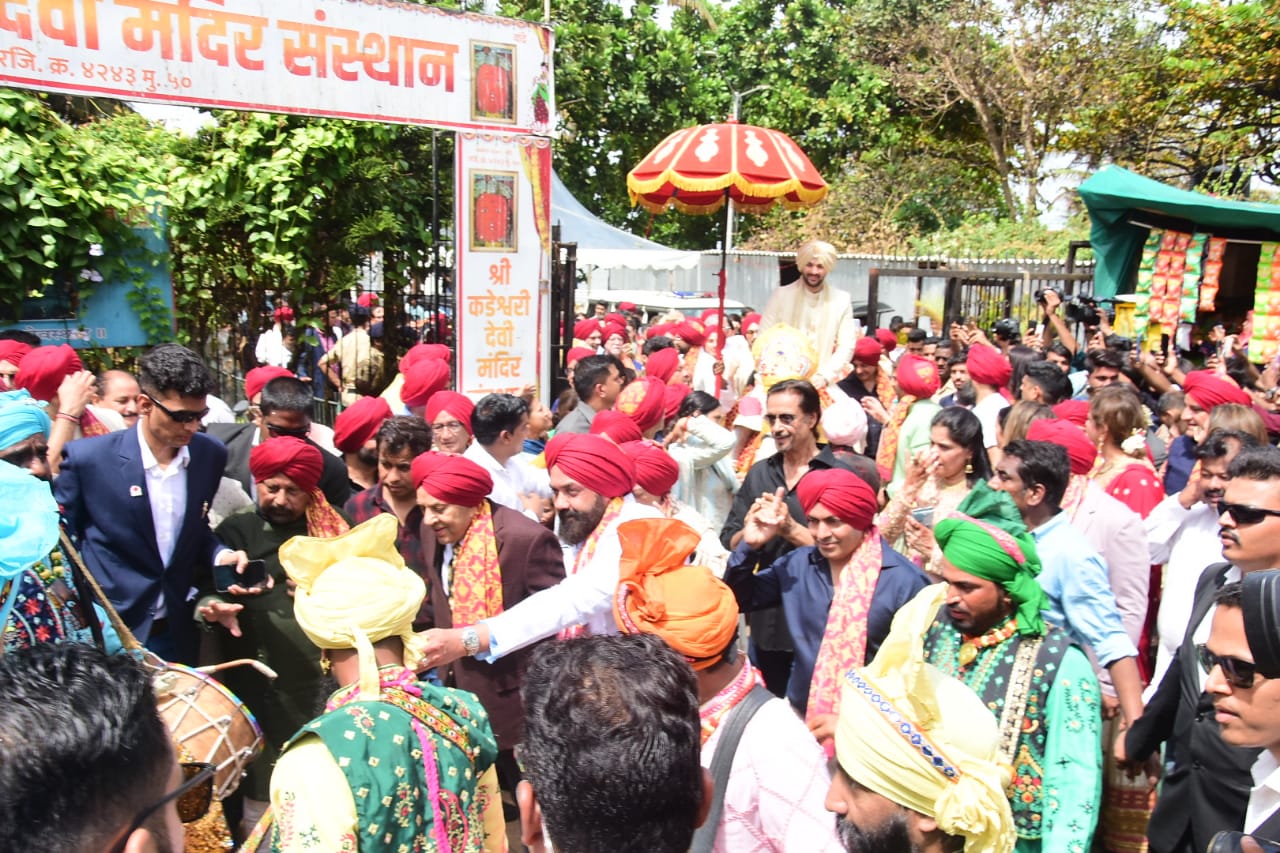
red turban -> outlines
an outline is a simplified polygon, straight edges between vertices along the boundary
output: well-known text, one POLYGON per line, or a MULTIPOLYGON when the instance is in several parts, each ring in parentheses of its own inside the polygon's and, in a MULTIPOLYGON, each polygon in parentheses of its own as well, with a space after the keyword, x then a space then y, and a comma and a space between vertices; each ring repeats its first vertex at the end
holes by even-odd
POLYGON ((619 310, 623 312, 634 312, 637 308, 636 304, 632 302, 622 302, 618 304, 619 310))
POLYGON ((758 327, 762 321, 762 316, 758 313, 753 312, 745 315, 742 319, 740 329, 745 332, 749 330, 753 326, 758 327))
POLYGON ((433 359, 423 359, 412 365, 404 374, 404 382, 400 392, 401 400, 409 407, 424 406, 432 396, 446 387, 449 381, 451 372, 449 365, 444 362, 433 359))
POLYGON ((261 366, 249 370, 245 376, 245 394, 247 399, 251 401, 261 393, 267 383, 274 379, 284 377, 290 377, 294 375, 286 368, 274 366, 261 366))
POLYGON ((357 299, 357 305, 364 308, 370 308, 376 304, 377 300, 377 295, 371 292, 367 292, 361 294, 357 299))
POLYGON ((689 386, 679 382, 675 382, 666 386, 664 394, 664 417, 668 424, 675 420, 678 414, 680 407, 692 390, 689 386))
POLYGON ((447 364, 451 363, 451 351, 447 346, 440 344, 429 344, 421 343, 413 346, 401 357, 398 366, 400 372, 404 373, 417 362, 428 359, 440 360, 447 364))
POLYGON ((363 396, 336 416, 333 428, 333 439, 335 447, 343 453, 355 453, 374 437, 384 420, 392 416, 392 412, 386 400, 380 397, 363 396))
POLYGON ((639 441, 644 438, 640 428, 629 416, 613 410, 605 410, 596 414, 591 423, 590 433, 596 435, 603 435, 619 445, 629 442, 639 441))
POLYGON ((26 389, 35 400, 49 402, 55 400, 60 383, 68 376, 83 369, 81 361, 73 348, 67 344, 57 346, 44 346, 36 348, 25 355, 14 379, 15 386, 20 389, 26 389))
POLYGON ((673 346, 653 353, 649 356, 645 364, 645 372, 647 376, 656 378, 665 383, 670 381, 677 371, 681 360, 680 354, 673 346))
POLYGON ((1052 443, 1065 447, 1069 458, 1071 475, 1087 475, 1092 470, 1097 458, 1097 449, 1081 427, 1062 419, 1041 418, 1031 423, 1026 436, 1028 440, 1052 443))
POLYGON ((1207 411, 1224 404, 1252 405, 1252 400, 1245 391, 1233 383, 1219 376, 1213 370, 1199 370, 1187 374, 1183 383, 1183 388, 1185 395, 1192 398, 1202 408, 1207 411))
POLYGON ((675 327, 676 324, 670 323, 660 323, 649 327, 646 333, 646 339, 649 339, 661 336, 668 336, 675 327))
POLYGON ((1064 420, 1083 428, 1087 422, 1089 413, 1089 405, 1086 401, 1068 400, 1051 407, 1057 418, 1064 420))
POLYGON ((596 354, 595 350, 585 347, 573 347, 568 352, 566 358, 567 365, 572 365, 584 358, 592 356, 596 354))
POLYGON ((563 434, 554 436, 547 444, 544 451, 548 470, 558 466, 564 474, 583 486, 607 498, 619 497, 630 493, 635 484, 635 469, 631 461, 609 440, 597 435, 583 434, 563 434))
POLYGON ((255 484, 279 475, 287 477, 303 491, 309 494, 317 489, 324 469, 323 453, 319 448, 299 438, 288 435, 269 439, 253 447, 249 457, 249 468, 255 484))
POLYGON ((416 457, 411 465, 411 477, 417 488, 424 490, 433 497, 448 504, 469 507, 477 507, 493 491, 493 481, 489 472, 473 461, 461 455, 429 451, 416 457))
POLYGON ((904 393, 919 399, 928 399, 940 388, 940 380, 936 364, 932 360, 908 353, 899 358, 895 375, 897 383, 904 393))
POLYGON ((626 328, 624 324, 614 323, 610 322, 605 325, 602 332, 602 341, 606 341, 612 336, 617 335, 625 342, 628 338, 626 328))
POLYGON ((981 344, 974 344, 969 348, 966 360, 968 374, 973 381, 999 388, 1005 388, 1011 379, 1012 368, 1007 358, 997 348, 981 344))
POLYGON ((622 314, 615 312, 605 314, 604 320, 606 324, 616 324, 626 328, 626 319, 622 314))
POLYGON ((433 424, 439 415, 443 412, 453 415, 462 425, 468 435, 473 435, 472 418, 474 411, 474 404, 469 398, 462 394, 454 391, 442 390, 432 395, 426 406, 424 413, 424 421, 428 424, 433 424))
POLYGON ((601 330, 601 323, 596 319, 592 318, 588 318, 576 322, 574 326, 574 338, 585 341, 595 332, 601 330))
POLYGON ((621 445, 621 449, 631 460, 635 467, 637 485, 656 497, 666 496, 671 490, 679 478, 679 466, 675 459, 658 444, 648 441, 632 441, 621 445))
POLYGON ((883 347, 875 336, 863 336, 856 341, 852 361, 869 365, 878 365, 885 351, 883 347))
POLYGON ((890 329, 876 329, 874 336, 881 345, 885 354, 890 353, 896 348, 898 343, 896 336, 890 329))
POLYGON ((294 318, 294 310, 290 307, 285 305, 275 309, 273 313, 273 320, 281 322, 291 322, 294 318))
POLYGON ((643 433, 663 420, 665 396, 665 383, 654 377, 645 377, 636 380, 627 385, 618 396, 615 406, 616 410, 632 418, 643 433))
POLYGON ((710 308, 703 311, 700 316, 699 320, 703 327, 709 330, 711 326, 719 328, 721 325, 720 314, 717 308, 710 308))
POLYGON ((871 486, 851 471, 843 468, 811 470, 803 475, 796 486, 796 493, 805 512, 810 512, 814 506, 820 503, 838 518, 858 530, 865 531, 872 527, 875 515, 879 508, 877 497, 871 486))
POLYGON ((675 325, 670 332, 692 347, 701 347, 706 343, 707 335, 700 323, 690 320, 686 320, 675 325))
POLYGON ((0 340, 0 361, 6 361, 16 366, 20 366, 23 359, 33 348, 29 345, 19 341, 13 340, 0 340))

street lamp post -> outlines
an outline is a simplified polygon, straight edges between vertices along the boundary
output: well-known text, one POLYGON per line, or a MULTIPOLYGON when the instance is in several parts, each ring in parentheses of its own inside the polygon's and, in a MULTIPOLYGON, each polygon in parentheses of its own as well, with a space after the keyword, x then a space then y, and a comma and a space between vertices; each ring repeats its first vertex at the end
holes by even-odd
MULTIPOLYGON (((762 84, 741 92, 732 91, 732 107, 729 119, 735 123, 738 119, 742 100, 748 96, 771 88, 766 84, 762 84)), ((734 230, 735 214, 733 202, 730 198, 728 202, 729 208, 727 219, 725 237, 725 253, 732 250, 734 230)))

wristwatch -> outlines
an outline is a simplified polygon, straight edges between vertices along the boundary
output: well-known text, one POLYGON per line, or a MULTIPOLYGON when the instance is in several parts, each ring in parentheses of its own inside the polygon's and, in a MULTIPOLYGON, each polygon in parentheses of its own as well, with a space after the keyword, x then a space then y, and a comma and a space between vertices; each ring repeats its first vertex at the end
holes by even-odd
POLYGON ((475 627, 468 626, 461 630, 461 638, 466 656, 474 656, 480 651, 480 637, 478 632, 475 627))

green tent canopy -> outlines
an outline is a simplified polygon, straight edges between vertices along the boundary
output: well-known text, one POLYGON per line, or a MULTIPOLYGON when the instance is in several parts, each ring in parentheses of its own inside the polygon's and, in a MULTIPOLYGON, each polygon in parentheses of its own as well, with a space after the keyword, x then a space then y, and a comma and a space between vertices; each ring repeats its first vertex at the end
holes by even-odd
POLYGON ((1120 289, 1129 290, 1148 229, 1130 223, 1152 218, 1181 220, 1183 226, 1224 236, 1246 232, 1257 238, 1280 240, 1280 205, 1226 200, 1202 193, 1179 189, 1116 166, 1107 166, 1085 180, 1077 189, 1090 214, 1091 226, 1090 239, 1095 258, 1095 294, 1099 297, 1115 296, 1120 289))

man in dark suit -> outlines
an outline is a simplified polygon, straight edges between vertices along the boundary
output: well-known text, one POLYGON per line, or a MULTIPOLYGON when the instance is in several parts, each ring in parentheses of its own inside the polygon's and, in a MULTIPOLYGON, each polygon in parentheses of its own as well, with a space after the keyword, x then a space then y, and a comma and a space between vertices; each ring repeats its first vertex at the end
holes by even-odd
POLYGON ((214 382, 198 355, 178 345, 162 345, 151 350, 140 362, 139 422, 135 428, 68 443, 54 490, 68 531, 77 541, 84 560, 131 631, 165 660, 194 664, 198 645, 193 613, 198 574, 210 571, 213 564, 236 564, 239 572, 248 560, 244 553, 226 548, 211 532, 207 515, 227 460, 223 444, 198 432, 214 382))
MULTIPOLYGON (((494 485, 490 473, 467 457, 429 452, 415 458, 412 473, 423 514, 424 559, 429 576, 429 596, 434 627, 449 629, 456 625, 469 626, 512 607, 538 591, 558 584, 565 576, 560 545, 553 532, 515 510, 497 504, 487 498, 494 485)), ((467 632, 475 636, 466 656, 440 667, 439 674, 445 684, 475 693, 488 712, 499 749, 497 764, 500 787, 513 794, 520 776, 512 751, 523 739, 524 710, 520 692, 532 645, 488 663, 475 657, 480 642, 475 628, 464 628, 463 644, 468 645, 467 632)))
MULTIPOLYGON (((312 420, 313 392, 309 384, 290 376, 280 376, 270 380, 262 388, 259 404, 260 416, 256 424, 211 424, 208 432, 226 445, 227 459, 225 476, 239 481, 249 496, 257 493, 249 467, 249 454, 254 446, 273 437, 290 436, 315 444, 309 437, 312 420)), ((343 507, 351 494, 346 466, 340 458, 321 448, 324 461, 324 468, 319 487, 332 507, 343 507)))
POLYGON ((1201 853, 1216 832, 1241 828, 1253 782, 1250 771, 1259 750, 1228 745, 1222 738, 1213 708, 1213 697, 1206 691, 1207 675, 1198 664, 1197 646, 1206 642, 1214 616, 1216 592, 1226 583, 1238 581, 1249 573, 1280 567, 1280 449, 1271 446, 1243 449, 1230 463, 1219 519, 1224 556, 1229 562, 1209 566, 1199 579, 1185 637, 1144 712, 1126 735, 1118 761, 1144 762, 1167 741, 1172 755, 1172 764, 1147 830, 1152 853, 1201 853))

